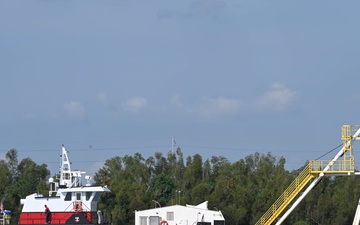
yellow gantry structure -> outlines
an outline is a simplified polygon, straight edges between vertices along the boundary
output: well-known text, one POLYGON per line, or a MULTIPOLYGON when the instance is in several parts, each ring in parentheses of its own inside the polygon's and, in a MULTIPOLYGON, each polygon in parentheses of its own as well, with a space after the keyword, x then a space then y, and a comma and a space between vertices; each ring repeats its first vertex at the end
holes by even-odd
MULTIPOLYGON (((352 126, 348 125, 344 125, 342 128, 342 138, 344 145, 342 149, 338 154, 333 160, 322 160, 310 161, 308 165, 304 169, 275 202, 271 206, 261 218, 257 222, 255 225, 271 225, 280 215, 309 182, 313 178, 317 178, 321 175, 322 177, 324 174, 337 175, 349 175, 354 173, 354 161, 352 151, 352 142, 354 138, 352 134, 353 130, 352 126), (338 160, 339 157, 343 157, 343 160, 338 160)), ((356 138, 360 132, 360 128, 356 133, 356 138)))

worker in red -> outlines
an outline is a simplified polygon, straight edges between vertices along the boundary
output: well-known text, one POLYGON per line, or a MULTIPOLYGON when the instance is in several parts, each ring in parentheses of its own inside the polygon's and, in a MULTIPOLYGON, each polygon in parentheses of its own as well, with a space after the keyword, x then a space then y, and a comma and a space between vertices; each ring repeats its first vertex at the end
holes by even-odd
POLYGON ((51 212, 47 205, 44 205, 45 209, 44 211, 45 215, 45 222, 46 224, 50 224, 51 222, 51 212))

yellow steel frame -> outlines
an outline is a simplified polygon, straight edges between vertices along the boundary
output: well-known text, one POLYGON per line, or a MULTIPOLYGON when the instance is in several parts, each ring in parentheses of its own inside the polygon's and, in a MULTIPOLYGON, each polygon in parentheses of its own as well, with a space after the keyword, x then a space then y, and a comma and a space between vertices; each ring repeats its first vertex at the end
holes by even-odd
POLYGON ((344 161, 335 161, 333 162, 329 160, 325 161, 326 160, 310 161, 309 163, 299 175, 282 194, 275 202, 257 222, 255 225, 270 225, 283 211, 300 192, 307 184, 312 178, 318 177, 320 173, 339 174, 348 174, 354 172, 354 159, 352 153, 352 127, 349 125, 344 125, 342 128, 342 139, 344 143, 343 152, 344 161), (328 168, 324 170, 327 166, 328 168))
POLYGON ((316 175, 312 174, 311 167, 309 163, 299 175, 290 185, 283 193, 267 211, 259 220, 256 224, 257 225, 270 225, 281 213, 296 196, 306 185, 312 178, 316 177, 316 175))
POLYGON ((347 161, 351 161, 352 163, 352 169, 354 169, 354 163, 352 151, 353 150, 352 143, 353 138, 352 135, 352 129, 351 125, 343 125, 342 128, 342 132, 343 148, 344 155, 343 157, 344 163, 347 161))
POLYGON ((354 167, 354 159, 351 155, 347 160, 336 161, 329 165, 331 161, 332 160, 322 160, 310 161, 310 163, 309 163, 311 167, 312 173, 317 173, 332 174, 336 175, 337 174, 346 174, 355 172, 354 167), (324 171, 325 166, 329 166, 328 170, 324 171))

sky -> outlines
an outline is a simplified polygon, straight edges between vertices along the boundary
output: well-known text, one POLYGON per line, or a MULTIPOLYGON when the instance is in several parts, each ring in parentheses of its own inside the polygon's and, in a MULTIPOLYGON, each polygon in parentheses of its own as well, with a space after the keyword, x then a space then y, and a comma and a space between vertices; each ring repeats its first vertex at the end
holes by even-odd
MULTIPOLYGON (((185 157, 200 154, 204 161, 214 156, 223 156, 233 163, 257 152, 285 158, 287 170, 299 169, 308 160, 316 159, 341 144, 341 125, 359 125, 360 85, 360 30, 359 1, 307 0, 154 0, 60 1, 30 0, 25 1, 0 1, 0 160, 12 148, 17 149, 19 161, 27 157, 40 164, 46 163, 52 174, 58 172, 61 144, 65 145, 74 169, 79 169, 93 175, 107 159, 140 153, 145 159, 161 151, 165 156, 174 148, 180 147, 185 157)), ((360 170, 360 154, 355 142, 355 167, 360 170)), ((321 159, 329 160, 337 154, 335 150, 321 159)))

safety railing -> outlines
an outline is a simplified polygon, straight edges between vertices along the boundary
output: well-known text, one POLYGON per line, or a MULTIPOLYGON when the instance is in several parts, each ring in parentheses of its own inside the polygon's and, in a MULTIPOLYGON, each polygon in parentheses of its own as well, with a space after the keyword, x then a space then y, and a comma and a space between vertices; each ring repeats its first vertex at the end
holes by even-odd
POLYGON ((354 160, 351 156, 349 160, 339 160, 331 163, 331 161, 329 160, 322 160, 310 161, 310 165, 311 167, 312 173, 322 173, 320 172, 327 173, 335 174, 340 173, 345 173, 354 172, 354 160), (324 170, 328 165, 328 168, 325 172, 324 170))
POLYGON ((6 215, 2 212, 0 212, 0 225, 5 225, 5 220, 4 215, 6 215))
POLYGON ((317 177, 321 173, 340 174, 344 173, 345 174, 354 172, 354 161, 352 156, 349 160, 341 160, 332 162, 329 160, 320 160, 310 161, 309 163, 299 175, 289 186, 275 202, 266 212, 259 220, 255 225, 270 225, 281 213, 299 193, 312 178, 317 177), (325 172, 324 170, 328 165, 328 168, 325 172))
POLYGON ((311 164, 309 163, 299 175, 289 186, 275 202, 266 212, 259 220, 256 224, 257 225, 270 225, 280 214, 288 205, 302 189, 315 175, 312 172, 311 168, 311 164))

